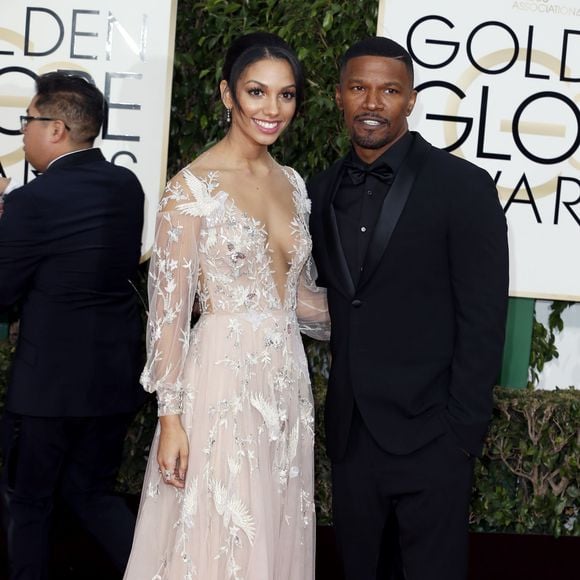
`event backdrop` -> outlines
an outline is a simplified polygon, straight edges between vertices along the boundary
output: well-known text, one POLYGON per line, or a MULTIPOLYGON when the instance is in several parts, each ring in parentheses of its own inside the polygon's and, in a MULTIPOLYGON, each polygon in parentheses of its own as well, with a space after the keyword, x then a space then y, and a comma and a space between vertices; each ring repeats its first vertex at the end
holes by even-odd
POLYGON ((19 126, 19 115, 23 114, 34 93, 36 75, 55 70, 75 71, 86 76, 103 91, 109 102, 109 115, 97 144, 110 161, 131 168, 140 179, 147 196, 146 219, 143 237, 143 254, 147 253, 152 243, 155 211, 160 192, 166 180, 168 126, 169 121, 176 9, 177 0, 47 0, 10 2, 3 0, 0 4, 0 174, 24 183, 35 177, 31 168, 25 163, 19 126))
POLYGON ((491 0, 463 3, 452 0, 380 0, 378 34, 394 38, 408 49, 415 63, 418 103, 411 119, 411 128, 420 131, 429 141, 485 168, 495 180, 509 225, 511 296, 580 300, 580 270, 578 256, 580 245, 580 188, 579 171, 580 115, 578 107, 580 96, 580 0, 491 0))

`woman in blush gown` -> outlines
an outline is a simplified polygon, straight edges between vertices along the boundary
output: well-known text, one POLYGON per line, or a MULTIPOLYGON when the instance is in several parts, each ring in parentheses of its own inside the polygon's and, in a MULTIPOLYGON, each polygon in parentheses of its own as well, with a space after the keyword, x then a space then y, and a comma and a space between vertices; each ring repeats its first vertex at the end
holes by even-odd
POLYGON ((230 127, 225 137, 171 179, 161 200, 149 276, 148 360, 141 379, 147 391, 157 391, 159 419, 147 469, 132 551, 125 580, 313 580, 315 523, 313 473, 314 418, 309 375, 300 332, 328 340, 329 326, 325 292, 315 286, 308 224, 309 204, 303 180, 293 169, 279 165, 267 150, 291 122, 303 97, 303 73, 293 50, 276 35, 255 32, 235 40, 226 56, 220 90, 230 127), (202 314, 192 330, 189 321, 196 295, 202 314))

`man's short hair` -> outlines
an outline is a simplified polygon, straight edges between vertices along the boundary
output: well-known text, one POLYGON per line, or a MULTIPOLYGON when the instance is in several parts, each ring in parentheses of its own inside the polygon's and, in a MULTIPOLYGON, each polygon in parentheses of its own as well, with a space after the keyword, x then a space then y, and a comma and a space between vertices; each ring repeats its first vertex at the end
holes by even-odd
POLYGON ((409 74, 412 86, 414 82, 414 76, 413 63, 410 55, 404 47, 391 39, 379 36, 364 38, 350 47, 343 56, 340 62, 340 74, 342 75, 349 60, 353 58, 364 56, 376 56, 401 60, 405 65, 409 74))
POLYGON ((43 115, 61 119, 70 129, 70 139, 77 143, 92 143, 99 134, 107 108, 105 98, 99 89, 83 77, 59 72, 51 72, 40 76, 36 82, 37 88, 35 106, 43 115))

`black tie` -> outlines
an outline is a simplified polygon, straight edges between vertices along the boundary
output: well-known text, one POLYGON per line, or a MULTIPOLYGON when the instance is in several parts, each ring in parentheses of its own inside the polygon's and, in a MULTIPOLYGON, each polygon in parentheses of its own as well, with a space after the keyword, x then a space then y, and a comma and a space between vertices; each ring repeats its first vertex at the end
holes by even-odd
POLYGON ((355 185, 359 185, 365 182, 367 175, 371 175, 388 184, 392 181, 393 173, 392 169, 385 163, 372 167, 361 167, 360 165, 350 162, 345 162, 344 166, 354 186, 355 185))

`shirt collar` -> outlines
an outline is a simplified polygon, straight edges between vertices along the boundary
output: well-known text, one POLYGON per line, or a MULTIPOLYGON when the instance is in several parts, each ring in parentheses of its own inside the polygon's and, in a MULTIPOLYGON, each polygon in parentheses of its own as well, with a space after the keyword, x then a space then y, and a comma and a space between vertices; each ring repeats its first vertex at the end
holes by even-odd
POLYGON ((374 168, 383 165, 388 165, 393 171, 394 174, 399 170, 413 141, 413 134, 409 131, 408 131, 390 147, 378 158, 370 165, 360 159, 352 147, 349 154, 349 161, 363 168, 374 168))
POLYGON ((81 149, 68 152, 61 155, 54 159, 48 164, 46 169, 48 170, 52 164, 58 160, 71 155, 92 149, 95 149, 95 147, 88 147, 90 148, 81 149))

